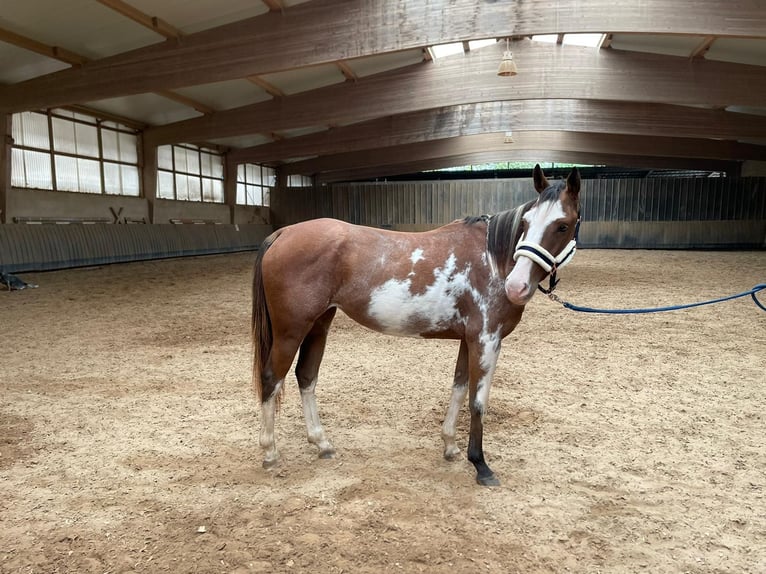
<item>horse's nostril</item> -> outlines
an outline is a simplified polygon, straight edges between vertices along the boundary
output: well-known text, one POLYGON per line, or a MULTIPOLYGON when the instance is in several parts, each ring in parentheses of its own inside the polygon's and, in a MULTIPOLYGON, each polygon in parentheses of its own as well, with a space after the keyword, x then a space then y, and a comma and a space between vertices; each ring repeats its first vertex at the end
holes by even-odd
POLYGON ((526 298, 530 291, 530 284, 525 281, 520 282, 508 284, 506 288, 506 292, 509 298, 518 302, 526 298))

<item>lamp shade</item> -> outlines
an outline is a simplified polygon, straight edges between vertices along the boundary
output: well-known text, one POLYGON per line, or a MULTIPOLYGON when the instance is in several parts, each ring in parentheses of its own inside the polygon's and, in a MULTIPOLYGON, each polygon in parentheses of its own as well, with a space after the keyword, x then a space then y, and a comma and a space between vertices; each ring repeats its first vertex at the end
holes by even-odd
POLYGON ((497 76, 514 76, 518 74, 517 68, 513 58, 512 52, 509 50, 505 50, 500 64, 498 69, 497 76))

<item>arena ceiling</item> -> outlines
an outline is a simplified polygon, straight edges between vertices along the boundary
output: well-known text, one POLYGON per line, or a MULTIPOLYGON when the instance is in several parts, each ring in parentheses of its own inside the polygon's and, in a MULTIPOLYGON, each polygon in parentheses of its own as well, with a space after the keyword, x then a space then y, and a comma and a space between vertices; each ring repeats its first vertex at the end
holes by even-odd
POLYGON ((465 164, 502 161, 557 161, 628 167, 725 170, 737 174, 743 162, 766 162, 766 0, 609 0, 512 1, 322 0, 3 0, 0 25, 0 113, 63 107, 89 111, 143 129, 146 146, 180 143, 212 144, 229 151, 232 161, 280 165, 285 174, 316 175, 320 181, 378 177, 465 164), (519 75, 504 78, 496 74, 508 38, 519 75), (578 45, 583 38, 594 40, 591 46, 578 45))

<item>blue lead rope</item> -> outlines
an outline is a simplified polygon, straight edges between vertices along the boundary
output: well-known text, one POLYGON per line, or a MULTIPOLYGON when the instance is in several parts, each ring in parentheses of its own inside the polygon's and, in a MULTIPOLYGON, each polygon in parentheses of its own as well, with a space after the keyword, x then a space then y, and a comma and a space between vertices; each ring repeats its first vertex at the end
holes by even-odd
POLYGON ((639 314, 672 311, 713 304, 747 296, 750 295, 755 303, 761 310, 766 311, 766 306, 759 301, 755 294, 760 291, 766 289, 766 284, 758 284, 750 290, 733 295, 706 301, 682 305, 671 306, 655 308, 629 309, 600 309, 578 306, 562 300, 552 293, 548 296, 553 300, 561 304, 566 308, 574 311, 588 313, 615 314, 639 314))

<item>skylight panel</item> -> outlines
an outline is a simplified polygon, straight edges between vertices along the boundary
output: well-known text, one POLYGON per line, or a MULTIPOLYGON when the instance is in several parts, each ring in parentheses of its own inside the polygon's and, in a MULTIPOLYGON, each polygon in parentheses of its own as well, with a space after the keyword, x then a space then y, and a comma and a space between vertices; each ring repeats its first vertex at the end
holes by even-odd
POLYGON ((556 43, 558 38, 558 34, 546 34, 544 35, 533 35, 531 40, 547 43, 556 43))
POLYGON ((490 38, 491 39, 473 40, 469 41, 469 49, 474 50, 491 45, 497 43, 496 39, 490 38))
POLYGON ((457 43, 444 44, 431 46, 429 49, 434 60, 440 58, 452 55, 464 53, 464 50, 462 42, 455 42, 457 43))
POLYGON ((595 33, 584 33, 582 34, 565 34, 562 43, 566 45, 575 45, 587 47, 599 47, 605 34, 595 33))

